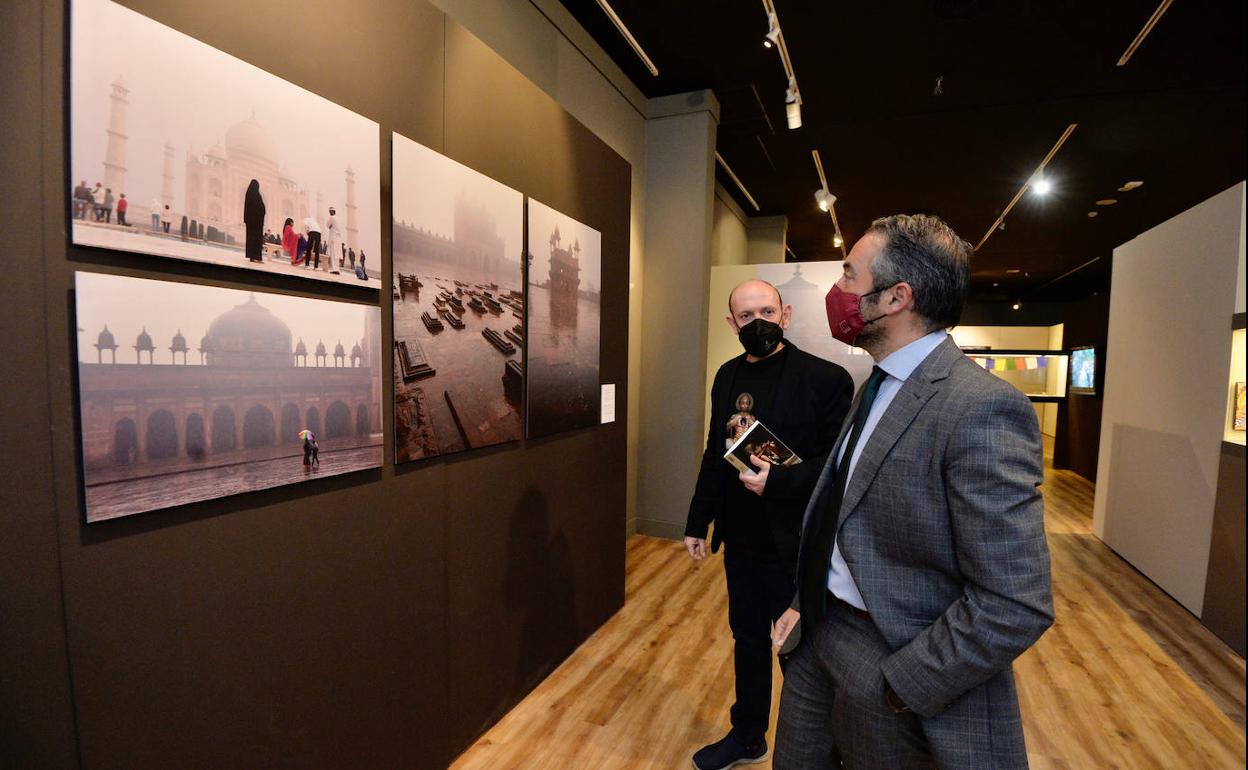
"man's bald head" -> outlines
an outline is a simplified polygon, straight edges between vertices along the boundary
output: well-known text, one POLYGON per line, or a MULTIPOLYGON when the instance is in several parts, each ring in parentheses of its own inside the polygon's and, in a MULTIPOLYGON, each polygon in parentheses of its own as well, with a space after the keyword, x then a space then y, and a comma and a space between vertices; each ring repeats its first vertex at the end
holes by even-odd
POLYGON ((735 316, 739 310, 738 306, 748 301, 761 299, 765 301, 769 300, 773 302, 775 307, 780 309, 783 305, 783 301, 779 291, 774 285, 767 281, 760 279, 750 279, 736 286, 730 293, 728 301, 730 315, 735 316), (772 296, 761 296, 770 294, 772 296))

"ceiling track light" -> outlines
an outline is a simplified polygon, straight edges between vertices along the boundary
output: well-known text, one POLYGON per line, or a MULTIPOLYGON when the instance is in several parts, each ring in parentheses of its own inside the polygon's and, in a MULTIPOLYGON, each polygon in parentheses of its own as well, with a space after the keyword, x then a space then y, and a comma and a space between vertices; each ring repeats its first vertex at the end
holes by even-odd
POLYGON ((782 32, 773 0, 761 0, 768 19, 769 29, 766 38, 778 48, 788 87, 786 91, 786 116, 788 127, 792 129, 800 128, 802 124, 801 115, 802 98, 784 36, 782 32))
POLYGON ((842 259, 846 258, 844 243, 843 232, 839 225, 835 208, 836 196, 829 193, 827 181, 820 155, 817 149, 812 149, 812 156, 820 182, 820 188, 816 193, 816 202, 827 202, 827 210, 831 218, 834 226, 834 246, 839 248, 842 254, 842 259))
POLYGON ((765 47, 770 48, 778 44, 780 33, 778 18, 774 12, 768 12, 768 30, 765 36, 764 43, 765 47))
POLYGON ((1127 48, 1117 62, 1116 66, 1125 66, 1129 60, 1158 22, 1161 17, 1171 5, 1172 0, 1163 0, 1143 26, 1135 38, 1127 48))
POLYGON ((729 177, 756 211, 761 210, 759 205, 727 163, 720 153, 716 151, 715 155, 717 163, 721 166, 729 177))
POLYGON ((984 235, 976 245, 974 251, 978 252, 997 229, 1002 229, 1006 218, 1013 208, 1035 181, 1044 180, 1044 172, 1047 165, 1057 153, 1077 127, 1077 122, 1068 125, 1062 134, 1040 163, 1016 193, 1009 203, 992 224, 984 235))
POLYGON ((617 29, 630 45, 636 54, 653 76, 658 76, 659 70, 611 6, 607 0, 596 0, 617 29))

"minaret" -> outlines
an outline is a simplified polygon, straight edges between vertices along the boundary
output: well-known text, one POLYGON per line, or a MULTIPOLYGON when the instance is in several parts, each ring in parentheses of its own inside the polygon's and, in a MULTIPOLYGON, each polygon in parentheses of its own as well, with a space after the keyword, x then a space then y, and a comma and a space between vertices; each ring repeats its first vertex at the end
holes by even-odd
POLYGON ((162 178, 162 185, 160 197, 162 206, 165 205, 172 207, 174 195, 174 174, 173 170, 174 166, 174 146, 170 143, 166 142, 164 146, 164 154, 162 178))
POLYGON ((107 145, 104 163, 104 186, 112 190, 115 197, 125 192, 126 158, 126 144, 128 137, 126 129, 129 90, 120 77, 111 84, 111 103, 109 123, 107 130, 107 145))
POLYGON ((355 182, 355 173, 349 165, 346 170, 346 224, 347 244, 349 248, 355 248, 359 246, 358 237, 358 223, 355 182))
POLYGON ((380 313, 370 308, 365 311, 365 323, 363 343, 364 365, 369 368, 371 376, 371 397, 369 407, 369 428, 371 433, 381 433, 381 423, 382 386, 381 381, 381 340, 380 313))

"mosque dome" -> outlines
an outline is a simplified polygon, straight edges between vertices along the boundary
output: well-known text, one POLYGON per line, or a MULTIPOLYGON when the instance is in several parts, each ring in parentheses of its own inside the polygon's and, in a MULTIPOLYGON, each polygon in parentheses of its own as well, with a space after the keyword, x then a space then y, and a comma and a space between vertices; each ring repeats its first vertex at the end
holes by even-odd
POLYGON ((249 155, 276 166, 278 156, 277 147, 263 127, 256 120, 253 113, 251 117, 234 125, 225 134, 225 146, 232 157, 241 154, 249 155))
POLYGON ((155 349, 151 336, 146 331, 145 326, 136 339, 135 349, 142 351, 150 351, 155 349))
POLYGON ((237 306, 214 319, 209 326, 206 340, 213 354, 208 361, 211 365, 246 367, 250 368, 273 367, 284 367, 293 365, 292 350, 292 333, 287 325, 259 303, 253 293, 245 303, 237 306))
POLYGON ((113 349, 117 348, 114 336, 105 324, 103 330, 98 334, 96 346, 100 350, 109 349, 113 349))
POLYGON ((188 350, 186 340, 179 328, 172 340, 171 351, 178 352, 184 352, 188 350))
POLYGON ((206 152, 206 156, 214 158, 224 160, 228 157, 225 148, 218 144, 213 144, 206 152))

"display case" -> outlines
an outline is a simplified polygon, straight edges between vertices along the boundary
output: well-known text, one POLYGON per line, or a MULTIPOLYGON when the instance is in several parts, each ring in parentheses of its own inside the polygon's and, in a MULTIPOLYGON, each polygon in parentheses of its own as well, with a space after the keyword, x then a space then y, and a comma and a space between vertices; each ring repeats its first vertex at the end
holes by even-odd
POLYGON ((1233 322, 1231 364, 1227 384, 1228 402, 1224 433, 1224 440, 1229 443, 1245 445, 1245 333, 1243 315, 1239 314, 1233 322))
POLYGON ((1066 399, 1069 367, 1069 354, 1062 350, 1003 350, 979 348, 962 348, 966 355, 976 364, 1014 386, 1035 403, 1054 403, 1066 399))

